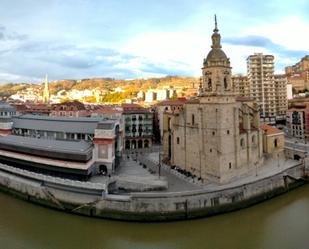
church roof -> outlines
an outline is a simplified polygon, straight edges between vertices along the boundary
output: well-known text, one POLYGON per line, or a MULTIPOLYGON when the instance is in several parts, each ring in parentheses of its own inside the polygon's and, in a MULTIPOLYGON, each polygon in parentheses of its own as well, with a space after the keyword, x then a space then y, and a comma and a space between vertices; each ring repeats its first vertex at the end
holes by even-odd
POLYGON ((267 135, 271 135, 283 133, 284 132, 279 129, 266 124, 262 124, 261 127, 261 128, 266 134, 267 135))
POLYGON ((227 58, 227 57, 223 50, 219 48, 213 48, 208 54, 206 58, 206 61, 221 60, 226 60, 227 58))

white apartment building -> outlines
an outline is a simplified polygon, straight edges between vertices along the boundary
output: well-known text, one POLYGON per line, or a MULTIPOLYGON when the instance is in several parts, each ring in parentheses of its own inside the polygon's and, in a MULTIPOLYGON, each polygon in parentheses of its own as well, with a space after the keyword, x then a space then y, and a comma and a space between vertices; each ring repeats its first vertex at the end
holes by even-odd
POLYGON ((277 121, 286 119, 286 114, 288 107, 287 85, 288 82, 285 74, 279 74, 274 76, 275 78, 275 86, 276 106, 276 119, 277 121))
POLYGON ((247 59, 247 70, 250 92, 250 97, 257 101, 260 107, 260 114, 262 122, 272 124, 276 122, 277 112, 277 108, 279 108, 279 113, 281 113, 284 109, 282 104, 277 105, 283 98, 284 93, 286 99, 286 84, 285 87, 285 91, 281 93, 284 86, 282 86, 283 81, 280 78, 279 88, 276 87, 274 71, 274 55, 265 55, 261 53, 255 53, 254 55, 250 55, 247 59), (276 98, 278 89, 280 90, 280 94, 276 98))

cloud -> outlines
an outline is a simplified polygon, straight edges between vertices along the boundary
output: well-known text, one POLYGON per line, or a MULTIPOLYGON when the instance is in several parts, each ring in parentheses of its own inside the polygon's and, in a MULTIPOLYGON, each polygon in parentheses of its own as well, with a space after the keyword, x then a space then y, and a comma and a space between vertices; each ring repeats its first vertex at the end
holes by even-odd
POLYGON ((28 37, 26 35, 22 35, 15 32, 11 32, 7 31, 6 27, 2 26, 0 26, 0 41, 4 41, 17 40, 24 40, 28 37))
POLYGON ((246 57, 255 52, 260 52, 274 54, 276 59, 276 68, 282 69, 286 66, 295 63, 308 52, 309 37, 308 0, 290 1, 271 0, 263 3, 257 0, 235 1, 222 0, 221 6, 215 1, 197 0, 193 2, 183 0, 157 1, 150 1, 146 4, 141 0, 123 1, 119 2, 115 1, 57 0, 42 3, 34 0, 25 1, 3 0, 0 12, 1 19, 0 28, 0 81, 22 80, 27 81, 40 79, 47 71, 52 79, 101 77, 126 78, 162 76, 174 74, 200 76, 202 63, 210 49, 211 35, 213 27, 213 14, 218 13, 219 26, 223 41, 223 49, 231 61, 234 73, 246 73, 246 57))
POLYGON ((8 82, 14 80, 21 80, 28 81, 40 79, 45 73, 49 74, 51 79, 58 79, 69 78, 74 79, 94 77, 109 77, 126 79, 127 78, 164 76, 170 74, 178 74, 182 71, 177 69, 177 63, 167 65, 149 59, 145 57, 128 53, 111 48, 88 45, 79 46, 71 43, 52 41, 36 41, 28 39, 16 41, 5 41, 6 46, 2 47, 0 51, 2 58, 0 62, 0 81, 8 82))
POLYGON ((239 46, 248 46, 267 49, 273 53, 279 54, 280 56, 285 57, 299 58, 305 55, 309 51, 301 50, 295 50, 289 49, 281 45, 275 43, 270 39, 266 37, 249 35, 250 36, 238 37, 229 37, 224 39, 224 43, 239 46))

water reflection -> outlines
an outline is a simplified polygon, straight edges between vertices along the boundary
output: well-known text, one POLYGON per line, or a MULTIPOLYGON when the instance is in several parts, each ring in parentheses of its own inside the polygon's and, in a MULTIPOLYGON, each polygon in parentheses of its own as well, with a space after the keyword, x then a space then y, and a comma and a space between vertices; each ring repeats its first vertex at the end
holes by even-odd
POLYGON ((218 249, 232 248, 243 249, 278 248, 282 249, 309 248, 307 236, 309 228, 309 185, 293 191, 287 194, 247 209, 223 215, 197 220, 166 223, 132 223, 90 218, 66 214, 24 202, 0 193, 0 242, 1 248, 10 249, 63 249, 113 249, 132 248, 155 249, 160 248, 165 249, 204 248, 218 249))

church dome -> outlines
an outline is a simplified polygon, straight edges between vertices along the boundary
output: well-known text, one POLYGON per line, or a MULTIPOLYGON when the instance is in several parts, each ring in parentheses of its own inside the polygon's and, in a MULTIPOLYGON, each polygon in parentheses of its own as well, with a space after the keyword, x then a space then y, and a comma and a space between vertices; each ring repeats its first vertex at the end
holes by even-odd
POLYGON ((227 60, 228 59, 226 55, 222 49, 218 48, 213 48, 208 54, 206 58, 206 63, 210 61, 225 60, 227 60))
POLYGON ((221 48, 221 36, 218 29, 217 24, 216 15, 215 17, 215 29, 213 30, 214 32, 211 38, 212 38, 212 44, 211 48, 212 48, 205 59, 204 60, 204 65, 209 63, 210 62, 215 61, 213 62, 222 61, 228 61, 228 59, 226 55, 222 49, 221 48))

